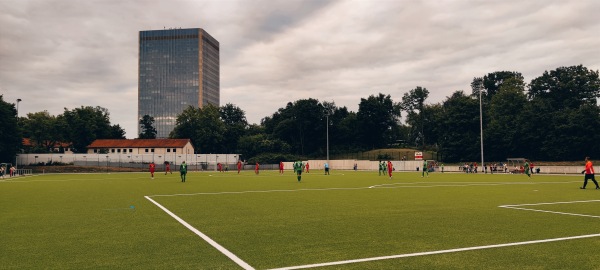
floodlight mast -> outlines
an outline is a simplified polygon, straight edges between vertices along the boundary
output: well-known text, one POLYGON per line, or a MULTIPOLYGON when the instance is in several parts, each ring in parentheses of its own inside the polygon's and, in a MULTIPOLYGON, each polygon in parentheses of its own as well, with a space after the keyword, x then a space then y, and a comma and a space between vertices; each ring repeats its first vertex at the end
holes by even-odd
MULTIPOLYGON (((16 101, 16 117, 17 125, 18 127, 19 117, 19 103, 23 100, 19 98, 16 101)), ((15 168, 18 169, 18 152, 15 156, 15 168)))
POLYGON ((481 165, 482 167, 485 166, 484 163, 483 136, 482 116, 482 88, 480 84, 479 87, 479 103, 480 111, 480 138, 481 156, 481 165))
POLYGON ((327 163, 329 163, 329 131, 328 133, 329 122, 328 118, 329 116, 329 112, 327 112, 326 115, 326 146, 327 158, 327 163))

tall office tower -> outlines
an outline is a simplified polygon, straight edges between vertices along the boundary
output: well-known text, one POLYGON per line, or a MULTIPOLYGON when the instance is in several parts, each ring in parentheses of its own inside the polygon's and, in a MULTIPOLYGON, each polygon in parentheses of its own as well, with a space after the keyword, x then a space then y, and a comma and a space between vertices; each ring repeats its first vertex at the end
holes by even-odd
MULTIPOLYGON (((139 35, 138 122, 145 114, 154 118, 158 138, 166 138, 176 125, 176 116, 189 106, 198 108, 208 104, 219 106, 220 98, 220 85, 219 42, 202 29, 198 28, 191 29, 175 29, 140 31, 139 35)), ((138 135, 141 131, 141 126, 138 124, 138 135)))

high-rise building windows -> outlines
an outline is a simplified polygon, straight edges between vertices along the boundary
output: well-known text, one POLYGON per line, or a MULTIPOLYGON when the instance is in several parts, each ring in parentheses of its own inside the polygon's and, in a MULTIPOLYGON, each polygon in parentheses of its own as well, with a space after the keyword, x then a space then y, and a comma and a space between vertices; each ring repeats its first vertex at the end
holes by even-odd
MULTIPOLYGON (((155 120, 154 126, 157 130, 157 137, 162 138, 168 137, 175 126, 177 116, 190 105, 196 107, 211 104, 220 107, 219 42, 202 29, 195 28, 193 29, 176 29, 141 31, 139 37, 138 121, 145 115, 152 116, 155 120)), ((137 131, 141 134, 141 125, 137 131)))

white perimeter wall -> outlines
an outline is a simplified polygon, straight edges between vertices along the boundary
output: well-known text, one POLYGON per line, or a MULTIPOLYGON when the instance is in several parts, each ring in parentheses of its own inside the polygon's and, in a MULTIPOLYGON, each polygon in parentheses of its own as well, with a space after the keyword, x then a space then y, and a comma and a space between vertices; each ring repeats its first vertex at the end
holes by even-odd
POLYGON ((82 162, 90 166, 104 166, 107 162, 112 163, 148 163, 153 162, 159 164, 169 161, 170 163, 178 165, 183 161, 190 165, 203 164, 215 164, 219 163, 226 164, 236 164, 239 156, 238 154, 191 154, 189 155, 181 154, 98 154, 18 154, 17 159, 19 165, 24 165, 53 162, 69 163, 73 163, 77 162, 78 164, 82 162))
MULTIPOLYGON (((136 155, 114 154, 58 154, 19 154, 17 157, 18 165, 23 165, 36 164, 42 162, 46 163, 50 162, 73 163, 83 164, 89 166, 104 166, 108 163, 148 163, 152 161, 158 164, 168 161, 173 164, 178 165, 185 160, 189 165, 208 164, 236 164, 239 156, 238 154, 193 154, 189 155, 179 154, 144 154, 136 155)), ((355 163, 358 170, 365 170, 378 171, 378 161, 352 160, 329 160, 329 166, 331 170, 353 170, 355 163)), ((584 168, 583 164, 582 166, 539 166, 541 173, 546 174, 550 173, 555 174, 580 174, 584 168)), ((422 166, 422 161, 391 161, 396 171, 416 171, 418 166, 420 171, 422 166)), ((309 160, 303 162, 309 164, 310 170, 323 171, 326 160, 309 160)), ((459 166, 444 166, 444 172, 459 172, 459 166)), ((293 170, 293 162, 284 162, 284 169, 289 170, 293 170)), ((441 168, 436 168, 436 170, 441 170, 441 168)))

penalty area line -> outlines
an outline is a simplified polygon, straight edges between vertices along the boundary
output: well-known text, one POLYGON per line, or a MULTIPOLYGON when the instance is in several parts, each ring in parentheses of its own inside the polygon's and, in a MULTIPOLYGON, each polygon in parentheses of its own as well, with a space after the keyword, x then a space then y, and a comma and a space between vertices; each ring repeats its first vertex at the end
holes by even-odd
POLYGON ((600 236, 600 234, 592 234, 588 235, 585 235, 566 237, 518 242, 500 244, 480 246, 461 248, 424 252, 412 253, 377 257, 340 261, 323 263, 279 268, 275 268, 270 270, 283 270, 302 269, 318 267, 338 265, 366 262, 383 260, 431 255, 477 250, 507 247, 525 245, 543 243, 580 239, 596 237, 600 236))
POLYGON ((203 233, 198 230, 163 206, 149 197, 150 196, 143 196, 148 200, 157 206, 184 226, 191 231, 200 237, 212 246, 229 258, 244 269, 249 270, 254 270, 254 268, 244 261, 231 252, 203 233))

